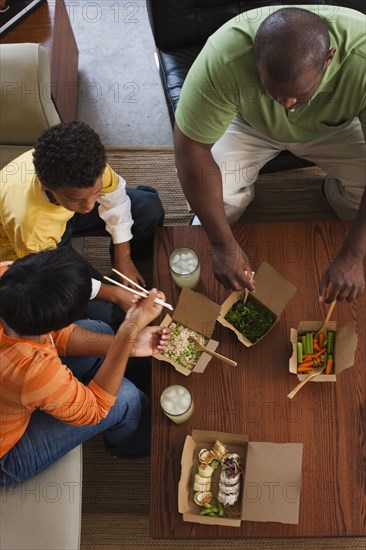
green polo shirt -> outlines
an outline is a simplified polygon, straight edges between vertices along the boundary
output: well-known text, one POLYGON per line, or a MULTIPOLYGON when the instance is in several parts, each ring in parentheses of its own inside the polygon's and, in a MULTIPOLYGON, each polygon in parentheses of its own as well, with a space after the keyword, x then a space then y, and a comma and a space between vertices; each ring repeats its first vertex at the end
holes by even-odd
POLYGON ((317 90, 309 101, 292 112, 280 105, 263 87, 256 66, 253 49, 253 43, 258 27, 266 17, 281 7, 268 6, 248 11, 230 20, 212 35, 190 69, 182 89, 176 115, 176 122, 180 130, 191 139, 201 143, 214 144, 222 135, 237 113, 243 117, 244 121, 256 130, 282 143, 305 142, 325 136, 349 124, 355 117, 359 116, 366 139, 366 16, 354 10, 333 6, 310 6, 300 6, 318 14, 329 28, 331 47, 336 49, 335 56, 327 69, 317 90))

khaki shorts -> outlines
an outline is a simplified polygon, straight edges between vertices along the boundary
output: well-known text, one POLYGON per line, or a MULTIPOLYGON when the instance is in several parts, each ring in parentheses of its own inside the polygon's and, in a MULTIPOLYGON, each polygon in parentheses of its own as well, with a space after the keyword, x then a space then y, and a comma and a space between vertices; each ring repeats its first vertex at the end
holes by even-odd
POLYGON ((358 208, 365 188, 366 178, 366 144, 359 120, 355 119, 348 125, 325 137, 303 143, 282 143, 272 139, 256 131, 245 123, 241 117, 237 116, 231 123, 224 134, 212 148, 212 154, 221 171, 223 184, 223 192, 225 211, 230 223, 235 223, 240 217, 254 197, 254 184, 258 176, 259 170, 270 160, 282 151, 287 150, 297 156, 311 161, 322 169, 332 178, 328 181, 325 189, 328 201, 340 219, 354 219, 357 215, 358 208))

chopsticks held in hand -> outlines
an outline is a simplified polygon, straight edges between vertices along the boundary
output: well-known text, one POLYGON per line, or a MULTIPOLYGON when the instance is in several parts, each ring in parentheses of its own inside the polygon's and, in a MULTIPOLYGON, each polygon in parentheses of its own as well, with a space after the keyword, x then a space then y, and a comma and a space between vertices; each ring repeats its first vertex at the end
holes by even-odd
MULTIPOLYGON (((111 270, 134 286, 139 289, 139 291, 135 290, 112 279, 105 275, 104 278, 113 284, 122 288, 132 293, 145 298, 148 296, 148 291, 144 288, 136 283, 132 280, 114 268, 111 270)), ((156 298, 155 302, 173 311, 173 307, 169 304, 158 298, 156 298)))
MULTIPOLYGON (((245 304, 247 300, 249 295, 249 291, 248 288, 245 288, 245 290, 243 302, 245 304)), ((251 273, 250 281, 253 281, 255 273, 253 270, 251 273)), ((248 275, 247 271, 244 271, 245 275, 248 276, 248 275)))

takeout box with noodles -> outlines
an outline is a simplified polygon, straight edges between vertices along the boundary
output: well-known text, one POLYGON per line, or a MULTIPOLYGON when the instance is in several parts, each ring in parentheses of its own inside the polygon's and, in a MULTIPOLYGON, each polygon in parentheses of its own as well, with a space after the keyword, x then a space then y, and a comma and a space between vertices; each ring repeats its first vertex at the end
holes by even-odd
POLYGON ((249 293, 244 305, 246 290, 232 292, 224 302, 221 307, 220 314, 218 320, 221 324, 234 332, 241 343, 249 347, 260 341, 271 329, 278 320, 285 307, 296 291, 296 287, 288 281, 272 267, 267 262, 263 262, 255 275, 255 293, 249 293))
MULTIPOLYGON (((193 430, 192 435, 186 435, 181 461, 181 474, 178 490, 178 510, 183 516, 184 521, 209 525, 239 527, 242 521, 276 522, 292 524, 298 524, 299 518, 301 483, 302 455, 303 447, 302 443, 286 443, 252 442, 244 435, 212 431, 193 430), (223 516, 211 516, 201 513, 204 507, 195 503, 195 494, 194 486, 196 473, 199 466, 202 449, 210 450, 214 448, 217 441, 226 446, 230 454, 234 453, 239 456, 242 472, 239 478, 240 483, 238 500, 233 506, 225 505, 223 516)), ((210 490, 213 502, 217 501, 221 477, 225 462, 221 462, 214 472, 210 490)))
MULTIPOLYGON (((351 321, 345 325, 338 329, 334 321, 330 321, 324 326, 325 336, 325 342, 324 346, 325 350, 325 364, 327 361, 327 351, 331 353, 333 363, 330 375, 323 373, 314 377, 310 382, 335 382, 338 374, 339 374, 349 367, 353 366, 357 344, 356 324, 355 321, 351 321), (327 346, 327 336, 330 331, 334 336, 334 341, 331 351, 327 346)), ((290 337, 293 351, 289 361, 289 371, 297 376, 300 381, 304 380, 311 371, 311 369, 304 373, 298 373, 298 345, 301 335, 315 335, 322 325, 322 321, 301 321, 297 328, 291 328, 290 337)), ((315 361, 321 357, 322 353, 315 350, 311 355, 319 357, 311 358, 315 361)))
POLYGON ((193 342, 188 339, 194 335, 199 341, 209 349, 213 351, 216 349, 219 343, 211 338, 221 306, 212 301, 204 295, 185 288, 181 292, 177 306, 171 316, 167 313, 160 326, 171 328, 171 335, 168 348, 164 354, 156 354, 154 357, 172 364, 176 370, 186 376, 192 372, 203 373, 212 357, 204 352, 197 351, 193 342))

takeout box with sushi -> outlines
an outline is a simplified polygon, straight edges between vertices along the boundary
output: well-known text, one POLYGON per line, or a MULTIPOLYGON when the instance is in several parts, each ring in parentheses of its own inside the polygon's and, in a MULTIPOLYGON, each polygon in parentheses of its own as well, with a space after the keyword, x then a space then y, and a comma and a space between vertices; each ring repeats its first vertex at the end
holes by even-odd
POLYGON ((272 267, 267 262, 263 262, 255 275, 255 293, 249 293, 245 302, 246 290, 232 292, 221 306, 220 314, 218 320, 221 324, 234 332, 241 343, 247 347, 249 347, 260 341, 271 329, 278 320, 287 303, 296 292, 296 287, 288 281, 272 267))
POLYGON ((165 361, 173 365, 176 370, 187 377, 191 372, 200 373, 204 371, 212 357, 204 352, 197 351, 194 344, 189 338, 194 336, 206 347, 210 350, 214 351, 220 343, 211 338, 220 309, 220 306, 202 294, 185 288, 181 292, 178 303, 172 315, 166 315, 160 326, 165 327, 170 327, 171 331, 171 335, 168 348, 164 354, 157 354, 153 356, 160 360, 165 361))
POLYGON ((297 328, 291 328, 290 334, 290 338, 292 346, 292 354, 289 361, 289 371, 297 376, 300 381, 304 380, 313 370, 324 364, 324 373, 319 374, 312 379, 311 382, 335 382, 338 375, 346 369, 353 366, 357 345, 356 322, 352 321, 343 326, 338 329, 335 321, 330 321, 325 325, 320 342, 317 333, 322 325, 322 321, 301 321, 297 328))
MULTIPOLYGON (((181 461, 181 474, 178 490, 178 510, 183 516, 184 521, 202 524, 239 527, 242 520, 265 522, 271 521, 292 524, 298 524, 299 515, 301 484, 302 453, 303 447, 302 443, 284 443, 252 442, 244 435, 212 431, 193 430, 192 434, 186 436, 181 461), (200 487, 197 483, 201 477, 205 480, 205 475, 201 476, 199 468, 205 459, 209 461, 211 459, 219 464, 214 464, 210 489, 199 492, 200 487), (230 500, 234 491, 233 486, 239 484, 237 501, 232 505, 230 504, 236 499, 230 500), (225 479, 232 477, 229 468, 234 468, 232 484, 225 479), (201 495, 206 495, 210 492, 213 497, 203 498, 205 506, 202 502, 201 495), (218 460, 215 449, 219 448, 222 458, 218 460), (241 475, 237 476, 238 463, 240 463, 241 475), (222 448, 227 452, 222 457, 222 448), (205 513, 210 509, 215 511, 205 513), (224 506, 219 505, 223 502, 224 506)), ((207 483, 201 488, 208 489, 207 483)))

